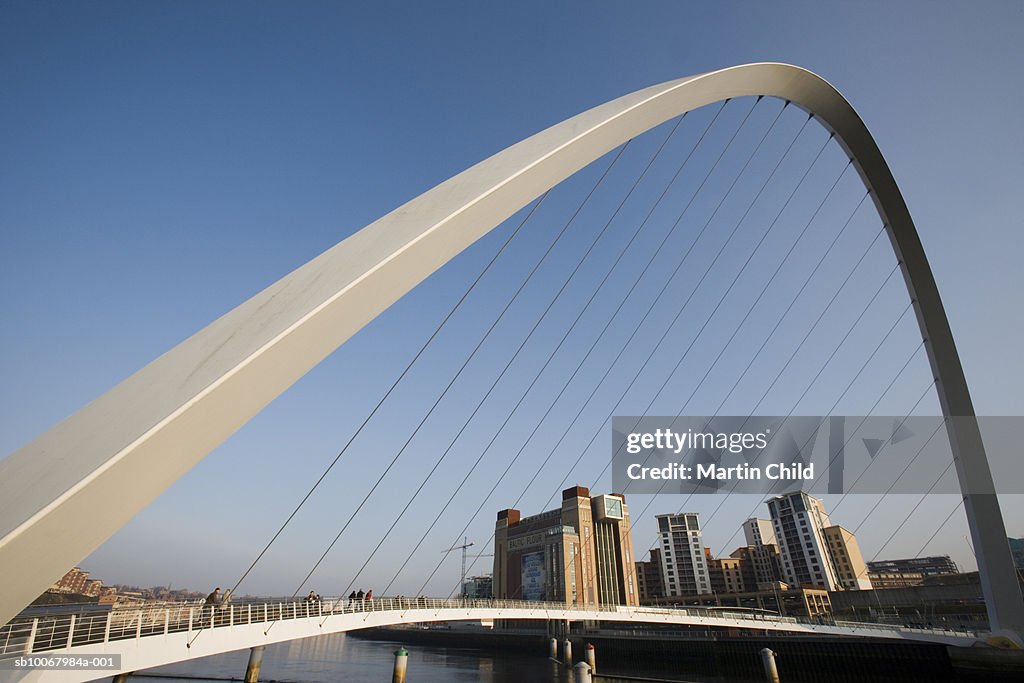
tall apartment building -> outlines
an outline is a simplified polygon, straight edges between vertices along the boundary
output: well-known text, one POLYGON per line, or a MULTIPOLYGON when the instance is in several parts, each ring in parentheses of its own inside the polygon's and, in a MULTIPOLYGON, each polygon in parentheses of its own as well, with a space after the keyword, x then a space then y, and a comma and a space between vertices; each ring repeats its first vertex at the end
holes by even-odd
POLYGON ((834 572, 842 590, 872 590, 872 584, 868 574, 868 569, 864 561, 854 534, 840 525, 834 525, 823 530, 834 572))
POLYGON ((782 572, 785 581, 794 587, 815 586, 831 591, 844 590, 870 589, 867 570, 853 534, 839 526, 832 524, 821 500, 800 491, 778 496, 767 502, 782 562, 782 572))
POLYGON ((664 595, 668 597, 712 593, 711 584, 698 517, 694 512, 678 515, 657 515, 661 556, 662 580, 664 595))
POLYGON ((750 518, 744 522, 742 526, 747 546, 777 545, 775 533, 772 521, 758 518, 750 518))
POLYGON ((523 518, 518 510, 506 509, 498 513, 494 539, 493 592, 495 597, 564 602, 568 604, 589 605, 614 604, 639 605, 639 597, 633 556, 628 508, 622 495, 612 494, 591 497, 588 488, 577 486, 563 491, 561 508, 523 518))

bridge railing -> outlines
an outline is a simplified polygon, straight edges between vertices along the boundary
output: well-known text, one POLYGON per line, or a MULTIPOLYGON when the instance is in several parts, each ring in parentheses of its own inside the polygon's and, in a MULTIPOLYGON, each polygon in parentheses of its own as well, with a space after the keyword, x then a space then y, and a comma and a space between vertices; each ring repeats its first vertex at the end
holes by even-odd
POLYGON ((757 624, 773 625, 786 624, 835 627, 846 630, 868 630, 977 637, 974 632, 916 628, 852 621, 836 621, 830 618, 797 618, 727 608, 594 606, 584 607, 555 602, 471 598, 441 599, 422 597, 385 597, 370 599, 333 598, 313 601, 239 602, 217 606, 208 606, 201 603, 164 603, 92 613, 82 612, 16 619, 0 628, 0 657, 9 657, 36 652, 65 649, 76 646, 181 632, 190 632, 286 620, 320 618, 336 615, 390 611, 406 613, 410 611, 438 612, 442 610, 467 611, 474 609, 497 610, 524 610, 532 614, 574 612, 581 618, 599 619, 610 612, 626 614, 642 623, 646 617, 687 617, 699 620, 713 618, 744 622, 751 628, 758 628, 757 624))

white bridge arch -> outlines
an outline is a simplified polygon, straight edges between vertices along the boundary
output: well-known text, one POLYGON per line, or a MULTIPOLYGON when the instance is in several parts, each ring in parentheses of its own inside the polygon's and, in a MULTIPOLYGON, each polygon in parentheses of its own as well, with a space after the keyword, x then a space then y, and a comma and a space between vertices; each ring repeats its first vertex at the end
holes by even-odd
MULTIPOLYGON (((872 195, 902 269, 936 380, 941 407, 946 416, 973 417, 973 406, 943 306, 910 214, 881 152, 852 106, 826 81, 807 70, 787 64, 757 62, 658 84, 593 108, 522 141, 460 173, 381 218, 278 281, 165 354, 0 463, 0 574, 6 578, 0 601, 0 623, 5 622, 116 531, 197 462, 362 327, 442 265, 542 193, 627 140, 677 115, 727 98, 762 95, 786 99, 815 116, 846 151, 872 195)), ((997 500, 994 489, 980 434, 971 420, 951 422, 948 429, 993 631, 1024 632, 1024 609, 997 500)))

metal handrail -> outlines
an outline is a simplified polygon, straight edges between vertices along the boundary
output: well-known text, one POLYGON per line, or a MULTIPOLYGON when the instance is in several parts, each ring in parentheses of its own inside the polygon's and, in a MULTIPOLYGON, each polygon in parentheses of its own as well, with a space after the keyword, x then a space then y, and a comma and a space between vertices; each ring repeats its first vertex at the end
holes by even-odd
POLYGON ((601 615, 611 612, 642 617, 647 615, 725 619, 735 622, 825 626, 853 631, 874 630, 978 638, 978 633, 974 631, 911 627, 855 621, 839 621, 829 617, 809 618, 785 617, 729 608, 592 606, 586 607, 555 602, 497 599, 462 598, 446 599, 401 596, 366 599, 329 598, 317 600, 268 602, 242 601, 210 606, 195 602, 153 604, 94 613, 80 613, 18 618, 0 628, 0 658, 37 652, 64 649, 76 646, 188 631, 193 632, 213 628, 225 628, 284 620, 322 618, 338 615, 384 611, 409 612, 451 610, 526 610, 532 613, 557 612, 574 612, 589 619, 599 620, 601 615))

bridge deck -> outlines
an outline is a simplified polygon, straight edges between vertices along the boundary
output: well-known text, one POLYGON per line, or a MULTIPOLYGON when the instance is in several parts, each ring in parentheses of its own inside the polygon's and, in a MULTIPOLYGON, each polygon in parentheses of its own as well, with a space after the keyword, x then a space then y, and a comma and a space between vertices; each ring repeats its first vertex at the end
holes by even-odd
POLYGON ((11 681, 83 681, 276 642, 393 624, 489 619, 579 621, 584 620, 731 628, 848 637, 912 640, 968 646, 979 640, 977 633, 919 629, 868 623, 813 620, 725 608, 682 608, 609 606, 586 608, 558 603, 501 600, 409 598, 384 598, 367 601, 328 600, 320 602, 244 603, 214 609, 193 603, 174 603, 151 607, 17 619, 0 628, 0 683, 11 681), (89 657, 116 654, 121 656, 121 667, 104 671, 49 670, 14 667, 11 660, 37 652, 55 656, 89 657))

